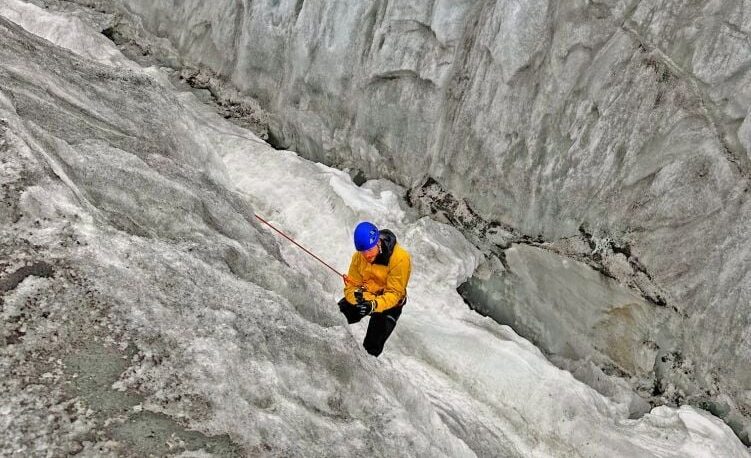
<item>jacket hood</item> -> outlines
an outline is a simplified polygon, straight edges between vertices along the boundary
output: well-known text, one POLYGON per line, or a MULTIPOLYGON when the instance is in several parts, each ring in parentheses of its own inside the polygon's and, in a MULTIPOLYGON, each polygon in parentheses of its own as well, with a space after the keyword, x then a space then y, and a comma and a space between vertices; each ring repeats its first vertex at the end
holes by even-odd
POLYGON ((397 241, 395 234, 389 229, 380 230, 381 252, 375 259, 373 263, 383 265, 388 265, 390 258, 397 241))

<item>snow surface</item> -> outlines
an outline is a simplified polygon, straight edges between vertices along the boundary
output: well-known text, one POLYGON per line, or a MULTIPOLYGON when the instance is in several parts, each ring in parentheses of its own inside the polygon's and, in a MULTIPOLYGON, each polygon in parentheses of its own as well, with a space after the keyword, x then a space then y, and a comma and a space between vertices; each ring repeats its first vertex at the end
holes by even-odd
MULTIPOLYGON (((659 406, 639 420, 627 419, 628 406, 611 401, 551 364, 537 348, 511 330, 469 310, 455 288, 472 273, 482 256, 457 230, 426 218, 416 218, 403 201, 398 185, 374 180, 358 188, 345 172, 301 159, 292 151, 276 151, 249 132, 233 125, 212 112, 189 93, 174 93, 185 109, 183 121, 194 142, 210 153, 205 162, 206 171, 251 203, 258 213, 344 273, 352 251, 351 231, 358 221, 367 220, 394 231, 400 242, 412 255, 413 272, 409 287, 409 301, 381 358, 373 359, 360 347, 367 323, 347 326, 343 317, 332 325, 327 318, 341 294, 341 279, 284 239, 278 238, 279 251, 285 263, 302 274, 307 283, 290 285, 286 279, 274 280, 267 291, 251 284, 258 293, 257 307, 266 307, 268 315, 296 313, 285 304, 291 287, 314 299, 310 310, 297 310, 304 319, 292 319, 293 324, 347 344, 331 353, 299 352, 315 365, 335 366, 341 353, 355 355, 342 357, 345 372, 353 374, 346 399, 372 396, 372 390, 383 390, 389 404, 400 405, 409 414, 380 419, 393 431, 402 431, 404 452, 427 436, 436 442, 432 451, 457 456, 616 456, 749 457, 747 450, 724 423, 706 412, 685 406, 678 409, 659 406), (367 383, 369 372, 378 382, 367 383)), ((348 450, 360 450, 364 444, 349 443, 351 425, 325 414, 326 384, 339 385, 337 380, 306 381, 322 375, 300 371, 296 361, 247 361, 244 342, 253 331, 253 318, 245 324, 247 333, 237 331, 237 322, 248 318, 241 309, 194 309, 211 317, 211 328, 224 330, 210 335, 203 320, 163 308, 141 309, 135 306, 130 310, 132 321, 179 342, 184 353, 179 370, 184 383, 207 393, 212 401, 211 427, 217 432, 230 429, 246 439, 259 436, 258 430, 284 430, 279 420, 293 421, 285 415, 257 415, 254 422, 242 423, 244 412, 255 407, 241 402, 248 397, 243 368, 273 384, 283 380, 300 381, 300 390, 276 390, 291 397, 277 402, 280 410, 294 410, 295 398, 321 399, 321 412, 308 412, 305 421, 324 423, 333 436, 320 441, 339 444, 333 455, 346 455, 348 450)), ((0 13, 28 30, 81 55, 109 65, 130 65, 101 35, 72 18, 51 15, 19 1, 0 0, 0 13)), ((162 70, 152 68, 141 70, 174 92, 162 70)), ((367 412, 363 412, 361 428, 368 428, 367 412)))

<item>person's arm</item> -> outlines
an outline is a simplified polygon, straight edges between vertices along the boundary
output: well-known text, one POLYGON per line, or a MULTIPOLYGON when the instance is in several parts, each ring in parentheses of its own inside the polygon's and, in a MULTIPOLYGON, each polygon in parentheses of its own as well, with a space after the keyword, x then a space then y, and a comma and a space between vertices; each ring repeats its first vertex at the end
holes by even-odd
POLYGON ((411 271, 411 261, 408 255, 394 265, 389 272, 387 277, 386 286, 383 293, 375 298, 376 303, 373 312, 383 312, 398 305, 401 300, 406 296, 406 291, 411 271))
POLYGON ((344 289, 344 295, 347 301, 351 304, 356 304, 356 300, 354 296, 354 292, 357 288, 361 287, 363 282, 360 269, 361 256, 356 251, 352 257, 347 276, 347 280, 344 289))

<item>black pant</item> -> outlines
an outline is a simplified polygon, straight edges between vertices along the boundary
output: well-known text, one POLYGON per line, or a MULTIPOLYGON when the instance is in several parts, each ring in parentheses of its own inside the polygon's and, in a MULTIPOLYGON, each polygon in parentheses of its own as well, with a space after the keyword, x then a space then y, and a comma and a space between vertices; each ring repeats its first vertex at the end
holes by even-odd
MULTIPOLYGON (((397 321, 402 311, 403 305, 398 306, 379 313, 375 312, 370 315, 370 319, 363 345, 367 352, 376 357, 380 355, 387 340, 396 326, 397 321)), ((341 313, 345 315, 349 324, 359 322, 363 317, 359 315, 355 307, 344 298, 338 302, 341 313)))

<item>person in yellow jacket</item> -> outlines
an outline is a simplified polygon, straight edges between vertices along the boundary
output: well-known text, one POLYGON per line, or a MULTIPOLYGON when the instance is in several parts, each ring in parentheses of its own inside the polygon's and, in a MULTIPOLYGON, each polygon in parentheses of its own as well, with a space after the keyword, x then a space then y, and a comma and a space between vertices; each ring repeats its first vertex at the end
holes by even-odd
POLYGON ((363 345, 367 352, 376 357, 380 355, 387 340, 393 331, 407 299, 407 286, 411 272, 411 261, 409 253, 397 243, 396 236, 388 229, 379 230, 375 225, 369 222, 360 222, 354 230, 354 242, 356 250, 352 257, 345 283, 344 296, 338 303, 340 310, 351 324, 358 322, 365 316, 371 315, 363 345))

